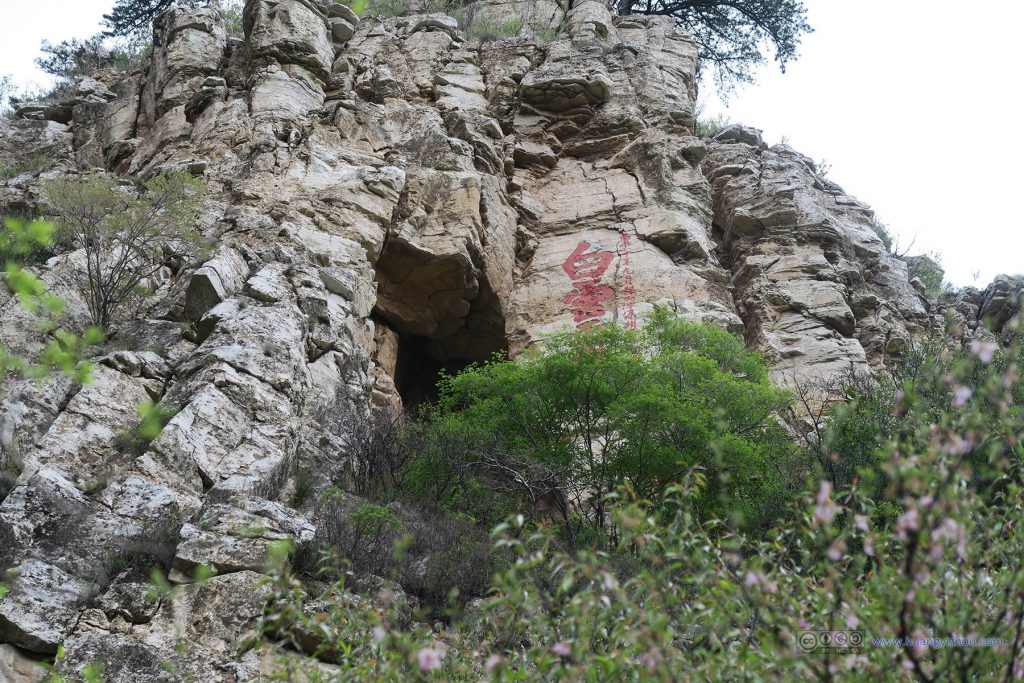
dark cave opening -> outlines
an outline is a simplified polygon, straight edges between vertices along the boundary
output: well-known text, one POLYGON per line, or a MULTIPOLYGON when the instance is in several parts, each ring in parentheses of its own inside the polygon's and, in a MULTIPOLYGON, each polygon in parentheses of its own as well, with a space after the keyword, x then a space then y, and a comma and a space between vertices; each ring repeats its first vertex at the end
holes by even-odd
POLYGON ((444 346, 444 340, 435 340, 422 336, 398 333, 398 350, 394 378, 395 384, 406 410, 416 411, 422 403, 430 403, 438 398, 437 383, 442 373, 453 374, 458 373, 474 361, 469 359, 453 357, 442 360, 436 352, 444 346))

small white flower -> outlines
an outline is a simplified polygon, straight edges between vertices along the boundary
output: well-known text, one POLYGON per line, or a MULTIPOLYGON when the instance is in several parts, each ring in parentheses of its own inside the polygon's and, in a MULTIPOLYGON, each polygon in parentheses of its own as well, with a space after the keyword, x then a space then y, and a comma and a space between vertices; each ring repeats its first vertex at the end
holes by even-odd
POLYGON ((382 642, 386 637, 387 633, 385 629, 380 626, 375 626, 372 630, 374 640, 378 642, 382 642))
POLYGON ((570 656, 571 652, 571 644, 567 641, 562 641, 557 643, 551 648, 554 653, 562 657, 566 657, 570 656))
POLYGON ((858 628, 859 624, 859 620, 856 616, 851 614, 847 616, 845 622, 848 629, 854 630, 858 628))
POLYGON ((868 517, 864 515, 855 515, 854 521, 856 528, 865 533, 869 532, 868 517))

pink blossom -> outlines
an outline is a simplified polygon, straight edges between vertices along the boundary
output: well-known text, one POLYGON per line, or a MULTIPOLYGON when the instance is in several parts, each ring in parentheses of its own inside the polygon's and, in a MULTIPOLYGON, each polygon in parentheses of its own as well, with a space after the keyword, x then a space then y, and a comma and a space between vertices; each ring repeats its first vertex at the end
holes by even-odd
POLYGON ((973 393, 971 388, 961 385, 957 385, 953 391, 953 400, 952 405, 955 407, 963 407, 971 397, 973 393))
POLYGON ((966 560, 966 534, 962 525, 951 518, 946 518, 934 533, 934 537, 938 542, 947 541, 952 541, 956 542, 956 549, 959 560, 966 560))
POLYGON ((382 642, 386 637, 387 633, 385 629, 380 626, 376 626, 372 629, 372 633, 375 641, 382 642))
POLYGON ((831 486, 830 482, 823 480, 816 496, 816 506, 814 512, 815 519, 822 525, 828 525, 838 510, 838 508, 830 499, 831 486))
POLYGON ((918 523, 919 515, 916 507, 911 507, 897 519, 896 526, 897 537, 901 540, 906 540, 908 531, 916 531, 918 528, 918 523))
POLYGON ((942 450, 948 454, 956 456, 960 455, 964 455, 971 452, 974 447, 974 442, 970 439, 962 439, 959 435, 953 434, 951 439, 942 444, 942 450))
POLYGON ((999 349, 996 343, 989 341, 973 340, 970 345, 971 350, 983 363, 987 364, 991 362, 995 353, 999 349))
POLYGON ((828 558, 834 562, 839 562, 842 558, 842 553, 837 547, 833 546, 828 549, 827 554, 828 558))
POLYGON ((423 671, 430 671, 441 667, 442 663, 443 651, 435 648, 426 647, 419 650, 417 655, 419 668, 423 671))
POLYGON ((854 515, 854 521, 856 528, 865 533, 869 533, 868 517, 864 515, 854 515))
POLYGON ((567 641, 562 641, 557 643, 551 648, 554 653, 562 657, 566 657, 570 656, 571 652, 571 644, 567 641))
POLYGON ((859 624, 859 620, 856 616, 851 614, 847 616, 845 622, 848 629, 854 630, 858 628, 859 624))
POLYGON ((485 665, 485 669, 488 673, 492 673, 496 669, 502 664, 504 660, 500 655, 496 654, 492 654, 487 658, 485 665))
POLYGON ((761 573, 750 569, 744 577, 744 584, 747 588, 758 586, 763 587, 766 592, 773 594, 777 593, 778 588, 776 583, 768 579, 761 573))

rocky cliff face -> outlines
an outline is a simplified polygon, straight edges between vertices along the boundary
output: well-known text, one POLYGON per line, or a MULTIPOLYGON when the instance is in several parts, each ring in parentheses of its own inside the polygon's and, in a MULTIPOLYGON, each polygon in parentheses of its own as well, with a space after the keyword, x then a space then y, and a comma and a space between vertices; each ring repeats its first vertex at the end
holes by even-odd
MULTIPOLYGON (((600 2, 537 3, 522 37, 486 42, 466 39, 453 18, 433 13, 360 20, 345 6, 316 0, 249 0, 244 13, 245 40, 228 37, 216 13, 173 8, 155 22, 153 55, 143 69, 116 83, 85 80, 71 101, 21 109, 17 120, 0 120, 0 161, 44 155, 57 163, 44 177, 94 169, 145 177, 173 167, 203 177, 211 193, 200 228, 213 246, 198 263, 171 259, 154 281, 158 294, 142 316, 117 324, 91 384, 7 380, 0 391, 0 449, 21 473, 0 507, 0 564, 20 572, 0 611, 0 678, 23 681, 34 674, 24 655, 52 656, 63 642, 65 672, 93 659, 105 660, 108 680, 247 680, 260 672, 260 658, 234 650, 262 608, 258 574, 269 542, 312 538, 311 519, 283 504, 297 467, 337 467, 344 453, 327 447, 316 417, 325 407, 357 414, 426 397, 436 372, 505 351, 517 354, 558 330, 609 322, 635 327, 656 304, 742 334, 766 355, 779 382, 828 379, 855 370, 878 370, 942 317, 870 228, 871 210, 820 175, 809 159, 782 145, 768 148, 752 128, 730 127, 709 140, 694 136, 696 48, 690 39, 659 17, 612 17, 600 2), (127 543, 169 555, 180 590, 157 602, 146 601, 147 580, 120 560, 127 543), (150 399, 177 411, 161 435, 137 453, 118 436, 138 424, 137 406, 150 399), (203 586, 188 581, 202 564, 218 573, 203 586)), ((966 333, 984 335, 982 316, 1004 325, 1017 311, 1022 282, 1006 278, 984 292, 968 291, 950 307, 966 333)), ((0 345, 30 354, 45 342, 9 293, 0 293, 0 345)), ((26 173, 0 184, 0 214, 47 212, 40 178, 26 173)), ((50 260, 40 274, 80 321, 85 309, 69 280, 71 254, 50 260)), ((514 6, 485 0, 478 11, 501 22, 514 6)))

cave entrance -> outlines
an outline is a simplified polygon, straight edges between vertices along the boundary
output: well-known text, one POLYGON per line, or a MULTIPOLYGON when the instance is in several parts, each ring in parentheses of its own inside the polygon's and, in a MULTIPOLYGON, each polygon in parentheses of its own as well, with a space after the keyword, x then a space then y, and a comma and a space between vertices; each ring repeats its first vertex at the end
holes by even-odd
POLYGON ((477 336, 471 350, 465 346, 460 333, 444 339, 435 339, 413 334, 397 332, 397 349, 393 377, 395 385, 406 410, 416 411, 423 403, 433 402, 438 398, 437 383, 442 373, 456 374, 475 362, 481 362, 491 359, 495 353, 508 351, 504 338, 477 336), (490 343, 482 345, 485 340, 490 343))
POLYGON ((398 351, 396 360, 394 382, 406 409, 414 411, 422 404, 434 401, 438 398, 437 382, 442 372, 451 374, 459 372, 472 362, 467 359, 453 358, 442 360, 435 356, 431 348, 435 341, 423 336, 399 334, 398 351))
MULTIPOLYGON (((454 375, 472 363, 490 360, 496 353, 509 351, 506 329, 505 299, 493 291, 489 278, 473 273, 472 287, 463 278, 453 283, 441 277, 452 269, 436 272, 438 264, 431 262, 433 269, 409 264, 406 251, 391 244, 378 263, 375 272, 378 288, 378 297, 373 316, 381 332, 378 339, 378 362, 390 375, 406 410, 414 410, 423 403, 437 400, 437 380, 442 372, 454 375)), ((463 273, 466 264, 458 262, 456 272, 463 273)))

